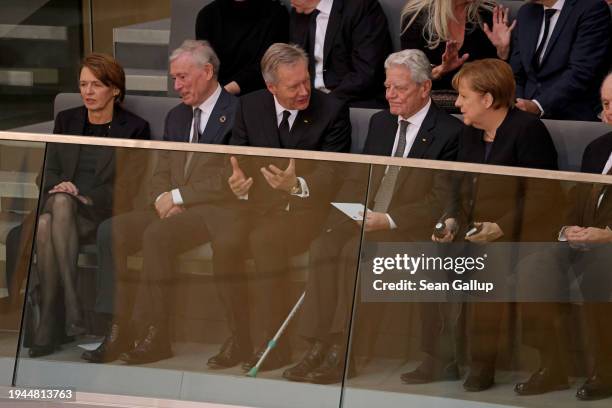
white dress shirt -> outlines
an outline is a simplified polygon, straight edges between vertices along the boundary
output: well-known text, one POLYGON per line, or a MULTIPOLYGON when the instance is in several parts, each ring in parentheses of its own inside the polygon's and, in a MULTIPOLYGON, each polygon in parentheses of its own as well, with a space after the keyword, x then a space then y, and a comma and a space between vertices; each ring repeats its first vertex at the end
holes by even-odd
MULTIPOLYGON (((609 158, 601 173, 605 176, 612 167, 612 153, 611 153, 609 158)), ((600 206, 604 196, 604 194, 601 194, 598 201, 598 207, 600 206)))
MULTIPOLYGON (((199 132, 201 135, 204 131, 211 114, 221 94, 221 86, 218 84, 216 89, 211 96, 210 96, 201 104, 197 107, 201 110, 200 127, 199 132)), ((179 189, 176 188, 171 191, 173 203, 176 205, 183 205, 184 203, 182 196, 179 189)), ((195 119, 195 115, 192 115, 193 117, 191 125, 190 137, 189 139, 190 143, 194 140, 195 134, 194 123, 195 119)), ((191 108, 195 111, 195 106, 191 108)))
MULTIPOLYGON (((551 7, 543 6, 545 11, 549 9, 554 9, 558 11, 551 17, 549 30, 547 38, 543 39, 545 23, 545 14, 542 19, 542 23, 537 43, 535 49, 537 49, 542 41, 545 41, 543 49, 538 62, 541 62, 546 53, 548 46, 548 44, 551 38, 565 2, 565 0, 557 0, 557 2, 553 5, 551 7)), ((545 113, 541 105, 538 101, 534 99, 533 102, 537 105, 540 110, 542 115, 545 113)))
MULTIPOLYGON (((399 138, 404 135, 400 135, 400 122, 404 120, 409 122, 405 137, 406 139, 406 145, 402 157, 406 158, 410 151, 422 124, 431 106, 431 98, 425 106, 409 118, 405 118, 401 116, 398 116, 398 126, 392 151, 391 156, 394 156, 399 142, 399 138)), ((388 213, 386 215, 388 219, 391 229, 396 229, 397 225, 388 213)))
POLYGON ((329 21, 329 19, 333 3, 333 0, 321 0, 316 8, 319 12, 316 18, 316 29, 314 49, 315 67, 315 71, 314 88, 328 93, 330 92, 325 86, 323 72, 324 49, 325 39, 329 21))

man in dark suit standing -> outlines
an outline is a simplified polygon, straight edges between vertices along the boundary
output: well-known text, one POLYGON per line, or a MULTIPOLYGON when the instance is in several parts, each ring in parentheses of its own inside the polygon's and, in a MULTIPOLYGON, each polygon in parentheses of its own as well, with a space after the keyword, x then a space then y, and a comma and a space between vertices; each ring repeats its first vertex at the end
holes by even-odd
MULTIPOLYGON (((120 358, 130 364, 151 362, 172 356, 167 329, 170 296, 167 286, 174 274, 174 260, 179 254, 210 241, 203 204, 216 201, 222 198, 222 163, 212 155, 178 151, 160 151, 157 164, 152 179, 151 193, 147 208, 115 217, 103 223, 98 232, 99 247, 105 250, 100 255, 100 274, 104 278, 103 292, 110 296, 115 293, 115 301, 98 301, 102 312, 113 313, 115 318, 109 334, 99 348, 91 352, 85 352, 82 357, 90 362, 106 362, 120 358), (130 297, 120 280, 127 276, 127 257, 143 248, 143 271, 132 314, 128 308, 130 297), (137 338, 134 348, 126 329, 131 319, 143 326, 143 334, 137 338)), ((175 87, 183 102, 169 112, 165 120, 164 140, 177 142, 225 144, 228 140, 238 99, 222 89, 217 80, 219 61, 214 51, 206 41, 186 40, 170 57, 170 72, 175 82, 175 87)))
POLYGON ((290 21, 290 42, 300 44, 309 54, 309 71, 314 88, 331 94, 355 107, 384 107, 383 90, 382 85, 384 78, 383 62, 392 49, 387 21, 378 0, 291 0, 292 7, 290 21))
MULTIPOLYGON (((311 347, 297 365, 286 370, 282 376, 290 380, 320 383, 340 382, 344 371, 344 357, 359 248, 361 223, 355 222, 339 212, 334 212, 328 220, 326 231, 311 245, 309 274, 299 330, 299 334, 311 343, 311 347)), ((405 50, 390 55, 385 62, 386 76, 385 86, 389 109, 379 112, 372 117, 363 153, 384 156, 446 160, 454 160, 457 150, 458 137, 462 129, 462 123, 438 108, 430 99, 431 83, 431 64, 421 50, 405 50)), ((439 194, 446 189, 438 188, 443 179, 436 177, 434 171, 424 169, 400 168, 392 166, 374 166, 370 182, 370 209, 365 218, 365 240, 373 242, 427 240, 437 216, 436 209, 441 207, 445 200, 439 194)), ((335 200, 340 202, 364 200, 363 188, 368 178, 367 174, 346 181, 335 200)))
MULTIPOLYGON (((289 269, 289 256, 305 251, 322 226, 336 182, 335 166, 323 161, 286 159, 263 157, 231 157, 231 175, 228 180, 233 199, 223 206, 213 207, 215 225, 211 225, 214 271, 220 294, 225 306, 231 334, 219 353, 207 361, 210 368, 226 368, 244 361, 243 368, 247 370, 254 366, 261 356, 266 346, 265 340, 270 340, 289 311, 286 282, 289 269), (253 283, 253 298, 249 303, 244 263, 245 247, 249 250, 255 261, 256 278, 253 283), (249 311, 257 313, 262 341, 252 354, 249 311)), ((277 43, 269 48, 262 59, 262 72, 267 88, 241 97, 230 142, 234 145, 336 152, 349 151, 351 130, 348 108, 344 103, 317 90, 311 91, 307 55, 299 46, 277 43)), ((289 363, 290 354, 287 342, 283 341, 268 356, 260 370, 274 369, 289 363)))
POLYGON ((519 9, 517 19, 518 23, 514 31, 510 61, 517 83, 517 107, 545 118, 595 121, 599 108, 598 87, 610 66, 612 51, 612 25, 610 10, 602 0, 532 0, 519 9))

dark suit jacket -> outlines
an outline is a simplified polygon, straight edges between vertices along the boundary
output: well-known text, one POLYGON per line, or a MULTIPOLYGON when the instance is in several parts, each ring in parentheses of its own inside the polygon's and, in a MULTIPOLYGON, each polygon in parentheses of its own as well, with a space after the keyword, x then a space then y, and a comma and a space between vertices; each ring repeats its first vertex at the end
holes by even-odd
MULTIPOLYGON (((111 211, 113 204, 113 188, 116 171, 116 149, 104 147, 100 147, 95 170, 96 184, 88 191, 80 191, 82 195, 90 197, 93 202, 93 208, 102 213, 107 213, 111 211)), ((62 181, 74 181, 79 159, 80 146, 68 144, 48 144, 46 157, 43 189, 45 193, 62 181)), ((117 137, 135 139, 150 139, 150 131, 148 122, 117 105, 116 104, 109 133, 110 137, 117 137)), ((59 112, 55 120, 54 134, 75 135, 83 135, 87 119, 87 109, 83 106, 59 112)))
MULTIPOLYGON (((574 205, 572 210, 569 215, 566 225, 575 225, 587 227, 594 227, 603 228, 608 227, 612 228, 612 189, 608 188, 595 214, 594 220, 592 225, 588 225, 588 216, 585 215, 587 211, 592 211, 588 206, 593 204, 590 199, 592 185, 587 183, 579 183, 572 191, 571 195, 574 205)), ((587 146, 583 155, 582 166, 581 171, 587 173, 601 174, 612 152, 612 132, 596 139, 587 146)))
MULTIPOLYGON (((249 203, 261 208, 281 210, 290 202, 293 209, 305 209, 313 205, 319 206, 330 195, 335 183, 335 166, 325 162, 310 160, 297 160, 296 165, 296 175, 305 179, 310 192, 310 198, 305 199, 272 189, 261 174, 259 168, 271 163, 282 169, 287 167, 289 159, 277 159, 265 157, 245 157, 238 160, 247 177, 254 177, 254 183, 249 192, 249 203)), ((322 92, 313 90, 308 108, 299 112, 291 129, 292 144, 284 147, 292 149, 337 152, 349 152, 351 140, 351 128, 348 108, 344 103, 322 92)), ((234 126, 229 144, 234 145, 276 148, 281 148, 279 137, 274 98, 268 90, 261 90, 241 97, 234 126)))
MULTIPOLYGON (((405 167, 400 170, 395 188, 395 193, 389 205, 388 213, 400 229, 409 230, 417 236, 416 228, 423 227, 431 234, 432 227, 448 199, 449 187, 445 179, 449 176, 441 171, 405 167)), ((464 127, 460 121, 444 112, 432 102, 431 106, 408 154, 408 158, 454 161, 456 158, 459 136, 464 127)), ((367 138, 364 148, 364 154, 391 156, 398 125, 397 117, 386 110, 374 115, 371 119, 367 138)), ((386 166, 374 165, 370 182, 369 209, 373 206, 374 198, 382 180, 386 166)))
MULTIPOLYGON (((383 97, 384 91, 384 61, 391 52, 392 48, 387 21, 378 0, 334 0, 324 43, 324 81, 327 88, 331 90, 333 95, 350 103, 383 97)), ((292 8, 290 20, 290 42, 300 45, 307 50, 308 34, 310 15, 300 14, 292 8)))
POLYGON ((533 58, 543 20, 543 5, 528 3, 522 6, 517 15, 518 24, 514 31, 510 62, 514 71, 517 84, 517 97, 538 100, 544 110, 544 117, 549 118, 575 120, 596 120, 596 114, 600 111, 599 90, 602 80, 610 66, 612 25, 609 8, 603 0, 566 0, 546 50, 541 68, 538 72, 533 65, 533 58))
MULTIPOLYGON (((152 203, 162 193, 178 187, 186 207, 218 200, 223 193, 223 187, 226 183, 222 180, 224 162, 221 155, 204 153, 194 154, 185 173, 185 165, 187 158, 187 152, 179 151, 161 151, 158 164, 153 175, 153 184, 150 198, 152 203)), ((234 121, 234 117, 238 101, 236 97, 223 90, 209 118, 203 134, 200 143, 227 144, 234 121)), ((184 104, 179 104, 166 115, 164 134, 164 140, 178 142, 189 142, 193 117, 193 108, 184 104)))
MULTIPOLYGON (((491 175, 484 174, 466 174, 462 179, 460 224, 465 228, 469 223, 487 221, 497 223, 504 233, 503 240, 536 240, 539 235, 543 239, 549 239, 553 223, 552 208, 560 202, 558 183, 552 184, 545 180, 527 179, 508 176, 491 175)), ((522 167, 557 170, 557 153, 549 132, 544 125, 536 116, 514 108, 510 110, 498 129, 488 160, 485 161, 485 143, 483 139, 483 131, 467 126, 460 138, 457 162, 482 163, 515 167, 522 167)))

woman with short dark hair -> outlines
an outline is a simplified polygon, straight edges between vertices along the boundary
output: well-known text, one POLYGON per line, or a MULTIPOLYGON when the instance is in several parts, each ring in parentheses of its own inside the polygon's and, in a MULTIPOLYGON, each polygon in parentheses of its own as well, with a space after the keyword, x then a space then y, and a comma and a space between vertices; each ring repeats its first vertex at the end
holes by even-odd
MULTIPOLYGON (((82 308, 76 290, 77 257, 80 243, 92 239, 100 222, 111 215, 113 202, 113 187, 116 163, 114 149, 98 146, 49 143, 47 149, 42 190, 43 196, 35 240, 38 276, 40 281, 41 309, 40 322, 34 336, 34 342, 28 352, 32 358, 52 353, 66 335, 70 336, 84 333, 82 308), (62 290, 66 319, 66 328, 58 328, 57 304, 62 290)), ((84 105, 58 113, 55 122, 54 133, 98 137, 115 137, 141 139, 150 139, 149 125, 145 120, 121 108, 120 103, 125 95, 125 74, 123 69, 112 57, 102 54, 91 54, 82 61, 79 79, 79 89, 84 105)))
MULTIPOLYGON (((515 87, 513 72, 507 63, 498 59, 484 59, 465 64, 454 77, 452 83, 458 94, 456 105, 461 111, 466 126, 459 140, 457 161, 484 164, 557 170, 557 153, 551 137, 543 122, 536 116, 514 107, 515 87)), ((460 179, 457 199, 448 211, 451 216, 445 220, 447 227, 443 238, 431 237, 435 241, 447 242, 455 239, 468 242, 466 252, 479 251, 481 245, 496 242, 539 242, 548 240, 555 230, 552 208, 560 193, 555 186, 540 180, 481 173, 465 173, 460 179)), ((469 314, 468 332, 471 358, 470 373, 464 383, 466 391, 482 391, 494 385, 495 364, 502 317, 507 303, 501 302, 480 303, 477 299, 468 305, 469 314)), ((512 269, 513 253, 494 245, 486 247, 490 255, 486 279, 502 287, 512 269), (495 258, 502 263, 493 263, 495 258)), ((529 311, 538 314, 537 310, 529 311)))

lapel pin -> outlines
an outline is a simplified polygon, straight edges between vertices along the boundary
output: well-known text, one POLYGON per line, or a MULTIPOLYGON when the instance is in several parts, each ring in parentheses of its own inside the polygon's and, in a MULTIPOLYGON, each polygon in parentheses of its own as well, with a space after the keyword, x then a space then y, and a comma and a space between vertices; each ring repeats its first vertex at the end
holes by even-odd
POLYGON ((226 115, 225 117, 224 115, 219 118, 220 123, 225 123, 227 119, 226 120, 226 115))
POLYGON ((428 139, 424 138, 423 137, 422 142, 427 142, 427 140, 428 139))
POLYGON ((310 123, 308 119, 304 119, 304 123, 308 124, 309 123, 310 123))

